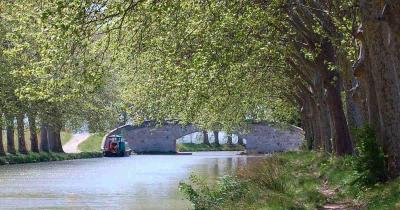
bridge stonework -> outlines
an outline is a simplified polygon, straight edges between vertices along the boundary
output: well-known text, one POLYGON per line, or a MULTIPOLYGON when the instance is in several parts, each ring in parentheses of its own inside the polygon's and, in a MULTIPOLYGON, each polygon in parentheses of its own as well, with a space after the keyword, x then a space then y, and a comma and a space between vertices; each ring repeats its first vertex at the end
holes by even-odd
MULTIPOLYGON (((191 125, 183 126, 176 123, 166 122, 162 124, 158 124, 152 121, 147 121, 140 125, 124 125, 113 130, 104 137, 102 145, 103 146, 106 138, 111 135, 118 134, 123 136, 133 151, 137 153, 171 153, 176 152, 176 139, 195 132, 201 132, 201 130, 191 125)), ((286 129, 278 129, 264 123, 257 123, 253 124, 248 124, 243 130, 243 132, 237 132, 236 135, 240 136, 246 140, 246 149, 248 153, 268 153, 295 150, 298 150, 302 142, 303 137, 303 133, 302 129, 292 126, 291 126, 286 129)))

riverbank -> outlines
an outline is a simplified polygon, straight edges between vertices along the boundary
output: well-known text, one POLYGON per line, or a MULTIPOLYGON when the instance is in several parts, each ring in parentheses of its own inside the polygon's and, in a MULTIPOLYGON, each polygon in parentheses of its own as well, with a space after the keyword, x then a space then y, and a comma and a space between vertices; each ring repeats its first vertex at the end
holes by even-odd
POLYGON ((375 209, 400 209, 400 178, 386 183, 380 183, 370 186, 360 185, 357 181, 360 177, 354 169, 355 162, 353 157, 335 158, 318 153, 308 152, 289 152, 274 155, 270 158, 253 163, 240 171, 234 176, 227 176, 221 177, 219 183, 207 187, 207 179, 192 176, 189 183, 180 183, 180 189, 186 196, 195 205, 196 209, 328 209, 333 206, 342 207, 342 209, 375 209))
POLYGON ((214 144, 209 144, 211 145, 205 144, 204 144, 184 143, 182 144, 177 144, 177 151, 182 152, 192 152, 211 151, 244 151, 245 149, 246 148, 242 145, 234 144, 235 145, 223 144, 218 144, 220 145, 214 144))
POLYGON ((83 142, 78 145, 79 150, 83 152, 96 152, 100 151, 102 141, 105 135, 104 133, 95 133, 93 134, 92 134, 83 142))
POLYGON ((75 159, 81 159, 96 158, 103 157, 103 154, 100 152, 92 152, 70 153, 48 153, 43 152, 39 153, 31 153, 24 155, 25 154, 21 154, 2 156, 0 158, 0 165, 14 164, 29 163, 45 162, 54 161, 70 160, 75 159))

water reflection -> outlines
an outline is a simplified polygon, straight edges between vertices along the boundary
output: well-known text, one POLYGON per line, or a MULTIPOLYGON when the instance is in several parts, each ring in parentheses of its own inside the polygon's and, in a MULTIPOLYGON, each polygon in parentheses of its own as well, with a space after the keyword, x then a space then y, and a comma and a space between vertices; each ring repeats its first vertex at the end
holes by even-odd
POLYGON ((229 152, 219 152, 215 153, 195 153, 191 156, 166 156, 162 155, 144 156, 134 156, 126 158, 109 158, 30 164, 0 166, 0 209, 31 208, 56 208, 79 209, 191 209, 190 203, 182 198, 177 189, 179 181, 187 179, 191 172, 214 179, 219 176, 230 173, 234 173, 238 168, 246 165, 253 158, 245 156, 238 156, 229 152))

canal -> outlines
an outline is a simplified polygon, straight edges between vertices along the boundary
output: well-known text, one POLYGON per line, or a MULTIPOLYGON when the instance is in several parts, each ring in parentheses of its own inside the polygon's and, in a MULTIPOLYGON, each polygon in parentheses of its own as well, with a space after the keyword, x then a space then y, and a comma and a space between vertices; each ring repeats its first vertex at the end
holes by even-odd
POLYGON ((55 209, 175 209, 190 209, 191 205, 178 191, 179 182, 188 178, 191 173, 209 177, 211 181, 219 176, 227 174, 234 173, 237 169, 261 157, 254 157, 239 155, 234 152, 199 152, 192 155, 144 155, 121 158, 104 158, 41 163, 0 166, 0 209, 16 209, 20 208, 27 209, 55 209))

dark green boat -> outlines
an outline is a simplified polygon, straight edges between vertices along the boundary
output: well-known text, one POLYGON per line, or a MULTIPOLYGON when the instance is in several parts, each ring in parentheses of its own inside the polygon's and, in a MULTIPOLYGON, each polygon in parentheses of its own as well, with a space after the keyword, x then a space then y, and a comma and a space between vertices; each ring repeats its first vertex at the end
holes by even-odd
POLYGON ((129 147, 128 143, 123 139, 121 135, 110 135, 112 136, 108 136, 103 146, 104 146, 103 151, 105 157, 126 157, 131 155, 132 151, 129 147))

